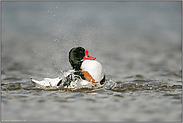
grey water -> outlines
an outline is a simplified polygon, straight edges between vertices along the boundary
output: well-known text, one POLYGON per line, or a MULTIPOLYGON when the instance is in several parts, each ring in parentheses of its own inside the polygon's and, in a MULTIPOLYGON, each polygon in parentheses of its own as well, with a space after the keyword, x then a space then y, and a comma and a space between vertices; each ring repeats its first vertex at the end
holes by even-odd
POLYGON ((64 122, 83 121, 98 122, 115 121, 119 122, 132 121, 136 122, 165 121, 178 122, 182 121, 182 83, 181 50, 182 46, 181 39, 181 2, 7 2, 3 1, 1 4, 2 37, 1 68, 1 121, 53 121, 64 122), (41 80, 44 78, 54 78, 60 76, 63 71, 71 69, 68 59, 68 54, 71 48, 81 46, 89 50, 90 55, 95 57, 102 64, 106 78, 106 82, 112 81, 118 84, 113 88, 83 89, 73 91, 65 89, 41 89, 31 82, 30 78, 41 80))

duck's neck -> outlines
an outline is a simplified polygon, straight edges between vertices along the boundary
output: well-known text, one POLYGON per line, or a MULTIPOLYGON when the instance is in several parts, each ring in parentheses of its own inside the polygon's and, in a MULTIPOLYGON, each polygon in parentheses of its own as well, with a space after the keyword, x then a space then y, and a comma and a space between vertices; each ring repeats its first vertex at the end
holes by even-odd
POLYGON ((81 68, 80 68, 83 61, 76 61, 70 60, 70 63, 73 68, 73 69, 77 70, 81 70, 81 68))

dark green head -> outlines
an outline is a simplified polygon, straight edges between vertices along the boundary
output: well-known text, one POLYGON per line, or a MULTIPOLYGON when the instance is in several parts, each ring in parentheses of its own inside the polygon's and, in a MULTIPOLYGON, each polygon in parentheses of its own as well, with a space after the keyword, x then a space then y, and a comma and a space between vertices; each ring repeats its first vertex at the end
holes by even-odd
POLYGON ((69 53, 69 61, 71 65, 73 68, 73 69, 78 70, 82 70, 80 68, 83 61, 82 59, 94 60, 95 58, 96 57, 92 57, 88 55, 88 50, 87 49, 85 50, 84 48, 80 47, 75 47, 77 48, 72 48, 69 53))

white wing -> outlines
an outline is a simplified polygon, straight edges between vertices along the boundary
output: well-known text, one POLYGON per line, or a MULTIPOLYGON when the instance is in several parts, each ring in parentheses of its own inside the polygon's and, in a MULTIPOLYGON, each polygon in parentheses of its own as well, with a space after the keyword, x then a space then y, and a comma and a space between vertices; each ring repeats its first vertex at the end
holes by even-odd
POLYGON ((41 81, 35 80, 36 79, 31 79, 31 81, 36 83, 37 84, 44 86, 57 86, 58 82, 63 78, 57 77, 59 78, 52 78, 54 79, 50 78, 45 78, 41 81))

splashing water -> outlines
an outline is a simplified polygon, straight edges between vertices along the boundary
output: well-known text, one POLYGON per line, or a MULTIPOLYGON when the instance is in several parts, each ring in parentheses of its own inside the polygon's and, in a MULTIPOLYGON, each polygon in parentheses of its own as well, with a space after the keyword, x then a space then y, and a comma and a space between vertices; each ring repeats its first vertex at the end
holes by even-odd
POLYGON ((43 88, 47 88, 51 89, 58 88, 66 88, 74 90, 83 88, 94 89, 103 87, 107 89, 112 89, 117 86, 116 85, 115 81, 111 79, 107 80, 102 86, 100 83, 95 83, 89 82, 85 80, 82 80, 80 76, 74 74, 74 70, 68 70, 70 71, 66 71, 64 72, 63 70, 59 77, 55 78, 51 79, 53 78, 45 78, 41 81, 35 80, 36 79, 31 79, 32 82, 36 83, 38 87, 43 88))

